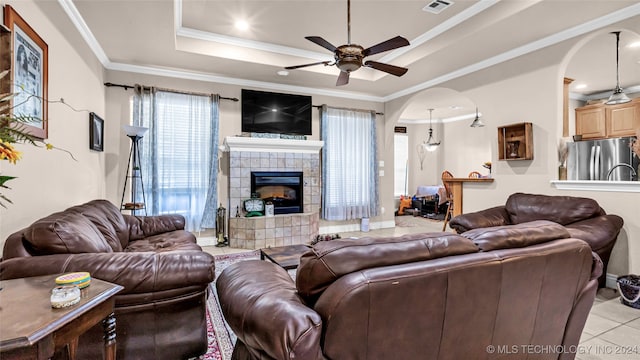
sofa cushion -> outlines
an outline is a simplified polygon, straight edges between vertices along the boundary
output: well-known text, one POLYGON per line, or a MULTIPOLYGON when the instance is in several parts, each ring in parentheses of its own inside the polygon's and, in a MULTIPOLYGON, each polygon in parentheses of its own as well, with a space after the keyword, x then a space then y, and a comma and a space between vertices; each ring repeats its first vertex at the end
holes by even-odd
POLYGON ((61 254, 70 253, 105 253, 113 251, 98 228, 87 218, 81 214, 74 212, 59 212, 39 220, 34 223, 24 231, 24 238, 31 246, 37 255, 61 254))
POLYGON ((67 211, 77 212, 83 215, 93 223, 103 235, 113 251, 117 252, 121 251, 128 243, 129 232, 128 227, 121 213, 116 206, 106 200, 94 200, 84 204, 71 207, 67 211))
POLYGON ((130 242, 128 246, 123 250, 126 252, 145 252, 149 251, 156 252, 162 252, 180 250, 201 250, 201 247, 197 243, 194 235, 188 231, 180 230, 173 231, 147 237, 143 239, 130 242))
POLYGON ((296 277, 296 286, 301 296, 309 303, 314 303, 322 292, 334 281, 344 275, 363 269, 401 264, 455 255, 478 252, 478 248, 469 240, 456 234, 446 233, 423 233, 421 234, 410 234, 399 237, 366 238, 354 239, 339 239, 318 243, 308 252, 302 256, 296 277))
POLYGON ((474 229, 463 233, 462 236, 471 240, 483 251, 488 251, 500 249, 520 248, 545 242, 557 239, 570 238, 570 233, 565 227, 554 222, 543 220, 529 222, 518 224, 474 229))
POLYGON ((549 220, 564 225, 603 214, 604 213, 596 201, 588 198, 565 196, 552 196, 532 194, 516 193, 510 196, 506 203, 506 209, 509 214, 512 224, 516 224, 539 220, 549 220))

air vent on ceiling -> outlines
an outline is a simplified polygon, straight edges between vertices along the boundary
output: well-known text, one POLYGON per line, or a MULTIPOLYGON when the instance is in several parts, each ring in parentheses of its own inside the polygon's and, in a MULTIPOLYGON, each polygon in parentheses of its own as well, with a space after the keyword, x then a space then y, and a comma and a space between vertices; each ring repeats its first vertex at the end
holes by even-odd
POLYGON ((438 0, 434 0, 423 8, 423 11, 432 12, 430 13, 438 14, 445 9, 453 5, 453 1, 438 0))

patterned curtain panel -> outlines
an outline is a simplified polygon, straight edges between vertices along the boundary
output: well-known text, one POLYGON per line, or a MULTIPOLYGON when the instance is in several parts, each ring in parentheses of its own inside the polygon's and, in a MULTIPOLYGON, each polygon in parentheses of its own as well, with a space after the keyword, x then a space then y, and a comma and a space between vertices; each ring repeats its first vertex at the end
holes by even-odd
MULTIPOLYGON (((172 214, 180 214, 186 217, 186 229, 190 231, 199 231, 205 228, 214 228, 217 196, 218 150, 218 95, 195 95, 136 86, 134 98, 134 125, 148 127, 149 131, 140 142, 141 172, 146 198, 147 211, 149 215, 172 214)), ((141 194, 141 186, 138 182, 137 194, 141 194)))
POLYGON ((321 109, 321 136, 324 143, 322 165, 323 186, 322 207, 322 217, 327 220, 346 220, 368 218, 378 215, 379 204, 378 189, 378 169, 376 135, 376 116, 374 111, 367 111, 333 108, 323 105, 321 109))

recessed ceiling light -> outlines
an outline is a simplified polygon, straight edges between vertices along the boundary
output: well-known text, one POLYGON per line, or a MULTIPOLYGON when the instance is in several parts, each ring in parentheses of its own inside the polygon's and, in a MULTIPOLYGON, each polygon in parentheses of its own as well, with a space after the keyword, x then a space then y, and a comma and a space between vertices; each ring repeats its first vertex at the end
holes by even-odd
POLYGON ((278 75, 282 76, 286 76, 290 73, 286 70, 281 70, 277 72, 278 75))
POLYGON ((249 25, 247 21, 243 20, 237 20, 235 23, 235 27, 240 30, 244 31, 249 29, 249 25))
POLYGON ((579 83, 581 84, 576 84, 574 88, 574 89, 578 90, 587 88, 587 85, 583 83, 579 83))

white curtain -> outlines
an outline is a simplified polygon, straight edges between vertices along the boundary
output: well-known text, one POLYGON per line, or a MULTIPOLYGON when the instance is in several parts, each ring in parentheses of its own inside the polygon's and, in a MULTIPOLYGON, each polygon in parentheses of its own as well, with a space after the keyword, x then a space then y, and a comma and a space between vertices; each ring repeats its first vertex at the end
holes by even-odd
MULTIPOLYGON (((140 142, 141 169, 146 199, 147 213, 151 215, 170 214, 180 214, 186 217, 186 229, 190 231, 199 231, 204 228, 214 228, 217 197, 218 141, 218 109, 219 97, 215 95, 195 95, 136 86, 136 93, 134 97, 134 125, 148 127, 149 131, 140 142)), ((137 184, 137 194, 141 194, 141 184, 137 184)))
POLYGON ((324 142, 322 164, 323 187, 322 208, 322 217, 327 220, 344 220, 368 218, 378 215, 379 202, 378 193, 378 166, 376 150, 376 125, 375 112, 334 108, 323 105, 321 109, 321 135, 324 142))

